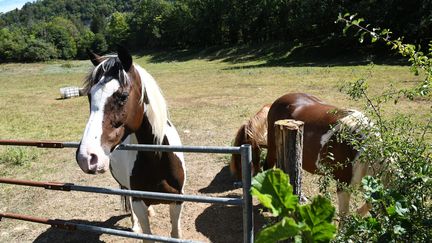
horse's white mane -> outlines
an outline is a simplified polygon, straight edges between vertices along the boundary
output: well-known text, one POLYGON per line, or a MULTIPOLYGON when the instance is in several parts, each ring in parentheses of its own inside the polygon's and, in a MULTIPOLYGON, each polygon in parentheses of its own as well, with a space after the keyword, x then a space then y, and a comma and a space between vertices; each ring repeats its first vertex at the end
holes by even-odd
POLYGON ((148 72, 138 65, 134 64, 135 69, 137 70, 140 77, 141 81, 142 94, 140 99, 140 103, 146 106, 145 112, 152 127, 152 132, 155 137, 156 144, 162 144, 165 134, 165 128, 167 124, 168 120, 168 112, 166 102, 164 98, 160 89, 155 80, 148 72), (144 94, 150 103, 148 104, 144 104, 144 94))

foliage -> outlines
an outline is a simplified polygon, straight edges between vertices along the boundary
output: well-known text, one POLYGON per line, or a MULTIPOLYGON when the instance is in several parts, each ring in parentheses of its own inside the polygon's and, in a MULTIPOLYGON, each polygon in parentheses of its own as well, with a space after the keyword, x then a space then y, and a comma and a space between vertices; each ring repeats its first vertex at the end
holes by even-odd
POLYGON ((274 170, 268 170, 253 177, 251 193, 260 201, 262 205, 270 210, 275 217, 279 217, 280 221, 261 230, 257 237, 256 242, 276 242, 280 240, 291 239, 301 240, 305 242, 328 242, 335 237, 336 228, 332 222, 335 212, 334 208, 329 200, 320 196, 314 198, 310 204, 300 205, 298 201, 298 196, 293 195, 292 185, 290 185, 288 176, 279 168, 274 170))
POLYGON ((113 13, 108 23, 106 32, 110 34, 108 35, 107 36, 107 40, 108 44, 111 48, 115 48, 116 43, 117 44, 125 44, 129 37, 129 28, 126 17, 126 14, 118 12, 114 12, 116 13, 113 13))
POLYGON ((51 59, 59 57, 58 56, 57 51, 54 45, 52 44, 39 39, 32 39, 30 40, 29 40, 22 55, 22 59, 25 61, 47 61, 51 59))
POLYGON ((386 29, 372 28, 368 25, 364 25, 365 20, 348 14, 339 17, 339 21, 345 23, 345 33, 355 26, 358 38, 361 43, 369 36, 372 42, 383 41, 393 49, 403 56, 407 57, 412 65, 411 69, 415 74, 424 76, 423 80, 414 86, 401 89, 395 89, 391 87, 374 97, 369 94, 367 80, 363 78, 347 85, 346 89, 348 94, 355 99, 364 99, 370 116, 377 124, 360 132, 365 135, 363 141, 354 140, 353 144, 362 154, 362 159, 374 163, 373 169, 376 177, 365 177, 362 182, 364 191, 363 198, 372 205, 369 216, 362 218, 355 215, 349 216, 345 221, 336 240, 344 242, 351 241, 400 242, 426 242, 432 237, 432 169, 431 164, 432 158, 431 133, 432 115, 431 111, 425 110, 424 123, 413 123, 410 115, 398 114, 391 118, 384 118, 383 113, 383 107, 386 102, 393 101, 396 109, 401 99, 405 98, 409 100, 420 99, 431 100, 430 82, 432 74, 432 48, 426 54, 420 51, 413 44, 403 44, 402 39, 392 40, 390 30, 386 29))
POLYGON ((419 50, 420 46, 416 47, 415 45, 403 43, 403 38, 398 38, 393 41, 391 36, 392 32, 388 29, 372 28, 370 24, 366 24, 363 28, 362 24, 365 20, 362 18, 355 19, 356 15, 345 14, 345 16, 339 15, 338 21, 345 23, 345 27, 342 31, 345 33, 354 26, 358 29, 356 33, 358 35, 359 41, 362 43, 367 35, 369 35, 372 43, 376 42, 378 40, 382 40, 392 49, 397 51, 401 55, 408 58, 408 60, 411 64, 411 71, 417 75, 422 71, 425 76, 424 81, 414 88, 410 89, 405 89, 399 90, 399 94, 405 95, 408 98, 412 99, 416 96, 426 96, 431 93, 432 73, 432 40, 429 44, 428 54, 419 50))
MULTIPOLYGON (((99 51, 108 51, 103 46, 104 38, 109 49, 119 42, 137 50, 158 47, 204 47, 231 44, 248 44, 268 42, 283 42, 321 45, 327 42, 342 47, 356 46, 354 41, 339 34, 338 27, 333 21, 341 11, 355 11, 374 21, 374 24, 394 29, 408 38, 422 44, 424 36, 431 36, 431 13, 432 2, 424 0, 412 2, 388 1, 343 1, 327 0, 323 1, 313 0, 274 0, 266 1, 250 0, 246 1, 234 0, 181 0, 177 1, 161 0, 126 1, 122 0, 109 1, 99 0, 45 0, 25 4, 22 9, 0 14, 0 28, 23 28, 25 33, 60 18, 70 21, 73 25, 56 22, 55 24, 68 29, 78 29, 77 35, 72 34, 73 40, 62 34, 57 38, 48 41, 44 36, 35 36, 56 46, 58 57, 64 59, 83 57, 83 51, 79 50, 79 41, 88 37, 88 30, 95 35, 100 34, 94 41, 98 42, 86 46, 98 46, 99 51), (73 51, 74 41, 77 51, 73 51)), ((7 56, 4 60, 22 60, 20 51, 24 49, 25 44, 19 44, 17 48, 11 50, 12 54, 0 53, 7 56)))
POLYGON ((11 61, 16 61, 22 59, 22 54, 25 48, 26 44, 24 31, 20 28, 4 28, 0 30, 0 62, 11 61))

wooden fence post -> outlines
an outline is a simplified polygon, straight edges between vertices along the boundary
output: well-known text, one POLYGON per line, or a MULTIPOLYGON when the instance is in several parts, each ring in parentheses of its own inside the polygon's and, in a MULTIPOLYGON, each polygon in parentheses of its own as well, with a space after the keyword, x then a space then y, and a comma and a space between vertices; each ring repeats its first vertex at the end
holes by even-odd
POLYGON ((302 163, 303 140, 304 122, 290 119, 280 120, 276 121, 274 125, 275 131, 275 137, 277 162, 276 166, 282 170, 289 175, 291 185, 293 186, 293 193, 299 196, 299 200, 301 197, 302 163))

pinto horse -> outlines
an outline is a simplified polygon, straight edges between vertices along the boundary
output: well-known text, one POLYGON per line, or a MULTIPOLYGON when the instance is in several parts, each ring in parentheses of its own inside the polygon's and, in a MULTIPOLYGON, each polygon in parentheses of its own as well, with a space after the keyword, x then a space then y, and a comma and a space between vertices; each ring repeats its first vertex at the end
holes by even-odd
MULTIPOLYGON (((357 185, 366 174, 369 168, 368 164, 359 160, 360 152, 354 148, 352 144, 348 141, 337 138, 337 134, 344 128, 352 134, 354 139, 363 139, 361 131, 373 125, 360 111, 341 109, 325 103, 314 96, 302 93, 289 93, 277 99, 272 105, 268 114, 268 150, 265 169, 274 167, 276 160, 276 154, 274 124, 277 120, 288 119, 300 120, 304 122, 303 150, 303 169, 311 173, 318 173, 320 166, 327 166, 332 169, 332 173, 335 179, 347 185, 357 185)), ((348 213, 349 209, 350 193, 342 188, 338 182, 337 191, 339 210, 340 215, 348 213)), ((364 214, 369 210, 366 204, 357 210, 360 214, 364 214)))
MULTIPOLYGON (((262 149, 267 147, 267 117, 271 104, 266 104, 252 117, 240 127, 236 134, 233 146, 240 146, 244 144, 250 144, 252 149, 252 174, 254 175, 260 171, 260 157, 262 149)), ((231 174, 237 179, 241 180, 242 175, 241 170, 241 156, 237 154, 233 154, 231 158, 230 167, 231 174)))
MULTIPOLYGON (((117 55, 99 56, 89 51, 90 58, 95 67, 90 73, 87 79, 86 84, 90 106, 90 116, 81 141, 76 153, 76 159, 79 166, 85 173, 92 174, 103 173, 109 169, 117 182, 124 188, 135 190, 182 194, 185 181, 185 166, 183 154, 174 152, 120 151, 115 150, 120 143, 159 144, 164 145, 181 145, 179 136, 174 126, 168 119, 167 105, 157 84, 153 77, 137 64, 133 64, 131 55, 122 47, 118 47, 117 55)), ((172 228, 171 237, 181 238, 180 218, 182 206, 182 202, 170 202, 150 199, 128 198, 132 208, 132 219, 135 223, 135 214, 144 233, 151 234, 149 222, 149 209, 150 205, 162 203, 170 203, 170 212, 172 228)))

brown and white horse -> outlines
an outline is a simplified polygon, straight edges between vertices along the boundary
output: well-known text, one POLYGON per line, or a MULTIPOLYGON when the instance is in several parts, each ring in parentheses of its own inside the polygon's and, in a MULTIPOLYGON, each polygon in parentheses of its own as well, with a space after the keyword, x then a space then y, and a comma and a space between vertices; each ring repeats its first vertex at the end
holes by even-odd
MULTIPOLYGON (((314 96, 302 93, 289 93, 277 99, 272 105, 268 114, 268 150, 265 169, 274 167, 276 160, 276 154, 274 124, 277 120, 288 119, 300 120, 304 122, 303 151, 303 169, 311 173, 318 173, 320 166, 324 165, 331 168, 334 178, 340 182, 350 185, 357 185, 368 172, 369 164, 359 161, 360 151, 356 150, 350 142, 335 138, 341 129, 346 129, 353 134, 355 139, 362 139, 361 131, 373 125, 365 115, 358 111, 341 109, 325 103, 314 96)), ((339 207, 339 213, 343 215, 349 212, 350 191, 344 191, 342 186, 337 186, 337 192, 339 207)), ((361 214, 365 214, 369 208, 366 204, 357 211, 361 214)))
MULTIPOLYGON (((240 146, 244 144, 250 144, 252 148, 252 174, 254 175, 260 171, 260 157, 262 149, 267 147, 267 116, 271 105, 270 104, 266 104, 252 117, 240 127, 236 134, 233 146, 240 146)), ((241 156, 237 154, 233 154, 231 158, 230 167, 231 174, 237 179, 241 180, 242 176, 241 165, 241 156)))
MULTIPOLYGON (((185 181, 185 166, 183 154, 170 152, 116 151, 115 149, 121 142, 128 143, 174 145, 181 145, 179 136, 174 126, 168 119, 168 114, 165 100, 154 78, 137 64, 133 64, 131 55, 123 48, 119 46, 117 55, 105 56, 99 56, 91 52, 89 54, 94 67, 86 80, 90 109, 90 115, 79 147, 76 153, 76 159, 79 166, 85 173, 92 174, 103 173, 109 169, 116 180, 122 187, 135 190, 182 194, 185 181)), ((180 218, 182 206, 182 202, 170 202, 146 199, 130 198, 132 209, 132 220, 136 222, 135 214, 144 233, 151 234, 149 222, 149 209, 150 205, 161 203, 170 203, 170 212, 172 227, 171 236, 181 238, 180 218)), ((133 230, 137 230, 136 225, 133 230)))

